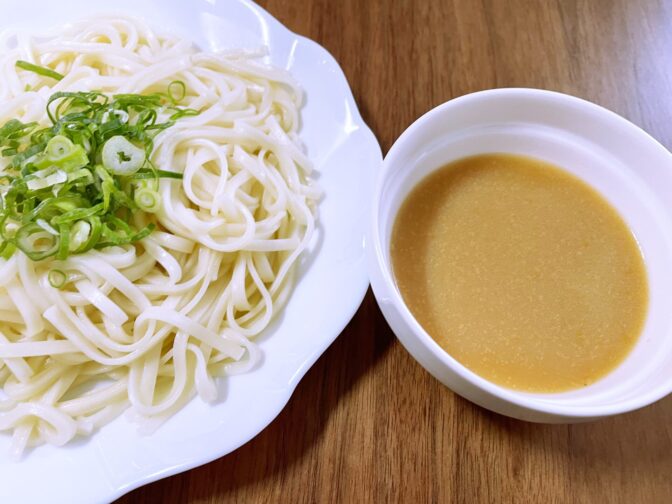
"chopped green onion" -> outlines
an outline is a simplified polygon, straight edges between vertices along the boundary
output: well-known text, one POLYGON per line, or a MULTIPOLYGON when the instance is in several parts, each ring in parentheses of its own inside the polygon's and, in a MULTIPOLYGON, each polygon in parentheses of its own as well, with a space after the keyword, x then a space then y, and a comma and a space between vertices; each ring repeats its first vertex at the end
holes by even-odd
POLYGON ((57 236, 59 235, 59 233, 56 229, 43 219, 36 219, 36 224, 41 228, 52 235, 57 236))
POLYGON ((145 151, 132 144, 128 139, 123 136, 114 136, 106 141, 102 150, 102 158, 103 166, 109 171, 115 174, 124 176, 131 175, 140 169, 145 161, 145 151))
POLYGON ((69 154, 68 154, 55 164, 65 171, 68 172, 82 168, 89 164, 89 159, 84 148, 80 145, 76 145, 69 154))
POLYGON ((102 225, 99 217, 93 216, 85 220, 77 221, 71 230, 71 235, 72 237, 69 243, 69 250, 73 253, 83 253, 97 246, 101 237, 102 231, 102 225))
POLYGON ((43 155, 39 156, 39 159, 34 160, 33 163, 36 167, 41 168, 45 166, 56 166, 66 171, 70 171, 80 169, 88 164, 89 160, 85 150, 81 145, 76 145, 68 138, 61 135, 56 135, 48 141, 43 155))
POLYGON ((168 86, 167 90, 167 94, 170 100, 174 104, 179 103, 186 95, 186 88, 185 83, 181 81, 176 80, 171 82, 168 86))
POLYGON ((65 284, 67 280, 67 274, 61 270, 57 269, 51 269, 48 274, 48 281, 51 286, 57 289, 61 289, 65 284))
POLYGON ((75 146, 70 139, 62 135, 56 135, 47 142, 45 152, 48 159, 52 162, 57 162, 70 154, 75 146))
POLYGON ((130 117, 127 111, 121 110, 109 110, 104 113, 101 120, 102 124, 110 124, 114 125, 116 120, 119 124, 124 124, 128 123, 130 117))
POLYGON ((16 250, 16 246, 12 242, 4 241, 1 247, 2 249, 0 252, 0 257, 1 257, 6 260, 10 258, 16 250))
POLYGON ((31 145, 31 146, 15 155, 12 160, 11 167, 16 168, 14 169, 22 168, 32 160, 35 156, 43 151, 45 145, 41 143, 31 145))
POLYGON ((47 102, 47 114, 53 125, 39 129, 36 122, 26 123, 13 119, 0 127, 0 154, 10 159, 0 174, 0 257, 7 259, 18 249, 35 262, 52 256, 63 261, 73 254, 78 254, 112 245, 131 244, 149 235, 156 227, 152 222, 139 229, 133 223, 132 216, 138 211, 153 213, 160 210, 159 178, 182 179, 182 173, 158 169, 151 161, 154 137, 161 131, 172 126, 179 117, 196 114, 195 110, 180 107, 175 104, 186 96, 186 86, 178 80, 169 85, 166 93, 154 93, 149 95, 121 94, 110 97, 95 91, 53 93, 47 102))
POLYGON ((59 247, 56 255, 57 259, 61 260, 65 260, 68 256, 70 251, 70 229, 69 224, 61 224, 59 227, 59 247))
POLYGON ((40 75, 52 78, 59 81, 63 79, 65 76, 51 69, 33 64, 29 62, 21 60, 17 60, 15 64, 17 67, 40 75))
POLYGON ((85 168, 81 168, 76 171, 68 173, 67 177, 67 181, 70 182, 80 181, 80 182, 85 184, 89 184, 93 183, 93 176, 90 170, 85 168), (83 181, 82 179, 87 179, 83 181))
POLYGON ((35 261, 47 258, 53 255, 58 251, 59 245, 59 240, 58 236, 54 236, 43 230, 37 223, 28 223, 20 228, 16 233, 15 238, 15 244, 21 250, 31 259, 35 261))
POLYGON ((76 251, 86 243, 91 233, 91 225, 88 221, 84 220, 78 220, 75 224, 70 231, 71 235, 69 246, 69 251, 76 251))
POLYGON ((27 123, 23 123, 16 119, 10 119, 5 125, 0 128, 0 139, 13 139, 20 138, 30 133, 31 130, 36 126, 36 122, 27 123))
POLYGON ((146 179, 164 178, 181 179, 183 178, 183 174, 164 170, 140 170, 133 175, 133 179, 139 180, 146 179))
POLYGON ((172 122, 183 117, 195 116, 199 114, 200 113, 199 111, 194 109, 185 108, 179 110, 172 114, 169 118, 172 122))
POLYGON ((52 165, 38 171, 33 172, 29 174, 29 177, 32 178, 43 179, 51 175, 57 171, 56 167, 52 165))
POLYGON ((88 208, 77 208, 53 218, 52 222, 57 225, 63 224, 90 217, 100 213, 104 210, 104 206, 102 202, 98 204, 88 208))
POLYGON ((49 187, 50 187, 56 184, 62 183, 67 181, 67 175, 64 171, 59 169, 54 169, 56 170, 52 170, 50 174, 46 176, 34 176, 30 179, 26 181, 27 188, 31 191, 35 191, 49 187))
POLYGON ((134 201, 141 210, 150 213, 154 213, 159 210, 161 203, 161 199, 160 195, 157 191, 147 188, 140 188, 135 191, 134 201))
POLYGON ((155 224, 151 223, 144 228, 133 236, 131 241, 133 242, 138 241, 148 236, 155 228, 155 224))

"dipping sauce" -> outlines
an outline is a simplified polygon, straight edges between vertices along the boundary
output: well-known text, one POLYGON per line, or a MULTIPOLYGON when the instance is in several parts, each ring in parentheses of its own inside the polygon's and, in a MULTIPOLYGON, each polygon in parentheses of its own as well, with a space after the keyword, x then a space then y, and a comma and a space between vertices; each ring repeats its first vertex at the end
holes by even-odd
POLYGON ((430 174, 415 187, 399 209, 391 237, 391 258, 396 281, 405 303, 429 335, 449 354, 477 374, 501 386, 529 392, 562 392, 594 383, 618 366, 632 349, 643 327, 648 303, 648 285, 643 258, 633 234, 618 213, 599 193, 568 172, 542 161, 518 155, 490 154, 465 158, 449 164, 430 174))

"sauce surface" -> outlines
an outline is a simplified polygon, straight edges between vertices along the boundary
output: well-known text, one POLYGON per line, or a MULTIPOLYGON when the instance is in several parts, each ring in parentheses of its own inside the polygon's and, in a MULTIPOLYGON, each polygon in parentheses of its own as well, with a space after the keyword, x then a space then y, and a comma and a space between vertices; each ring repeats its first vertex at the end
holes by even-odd
POLYGON ((514 389, 532 392, 560 392, 587 386, 616 368, 632 349, 642 331, 648 305, 648 285, 643 259, 635 238, 616 210, 596 191, 568 172, 542 161, 517 155, 489 154, 460 159, 432 173, 415 187, 401 206, 394 225, 390 250, 395 277, 402 297, 419 323, 444 350, 477 374, 497 384, 514 389))

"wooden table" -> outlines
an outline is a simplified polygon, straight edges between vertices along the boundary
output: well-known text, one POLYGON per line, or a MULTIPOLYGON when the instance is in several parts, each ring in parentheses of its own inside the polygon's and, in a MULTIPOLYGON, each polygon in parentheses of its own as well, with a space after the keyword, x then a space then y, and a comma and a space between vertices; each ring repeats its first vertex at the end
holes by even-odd
MULTIPOLYGON (((554 502, 635 503, 672 502, 672 396, 638 412, 589 424, 548 426, 521 422, 490 413, 458 397, 425 372, 397 342, 369 293, 352 322, 304 378, 285 409, 259 436, 235 452, 209 464, 134 491, 118 502, 207 503, 244 502, 554 502)), ((672 145, 672 3, 661 0, 269 0, 260 3, 289 28, 324 45, 342 65, 364 117, 378 137, 384 152, 415 118, 441 102, 469 92, 493 87, 522 86, 552 89, 583 97, 612 109, 644 128, 670 149, 672 145)))

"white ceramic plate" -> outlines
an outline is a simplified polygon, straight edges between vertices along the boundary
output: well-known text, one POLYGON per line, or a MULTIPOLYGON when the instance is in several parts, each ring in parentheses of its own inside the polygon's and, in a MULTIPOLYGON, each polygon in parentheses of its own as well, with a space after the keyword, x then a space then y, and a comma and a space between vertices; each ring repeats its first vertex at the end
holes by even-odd
POLYGON ((220 402, 213 406, 195 399, 151 436, 141 436, 123 416, 88 438, 59 449, 47 446, 31 450, 18 464, 8 460, 9 435, 0 435, 0 502, 53 502, 86 503, 110 501, 139 486, 216 459, 244 444, 270 423, 283 408, 302 376, 345 327, 358 307, 366 291, 368 280, 363 246, 371 176, 383 162, 377 140, 360 117, 344 74, 332 56, 318 44, 291 32, 262 9, 247 0, 116 0, 112 3, 100 0, 34 1, 2 1, 1 28, 19 26, 36 32, 92 14, 117 12, 144 18, 155 30, 168 30, 193 41, 203 50, 268 47, 271 64, 289 69, 305 90, 307 99, 303 112, 302 138, 319 173, 318 182, 326 194, 319 207, 320 236, 302 267, 298 285, 282 315, 259 341, 264 357, 262 364, 252 372, 220 381, 220 402))

